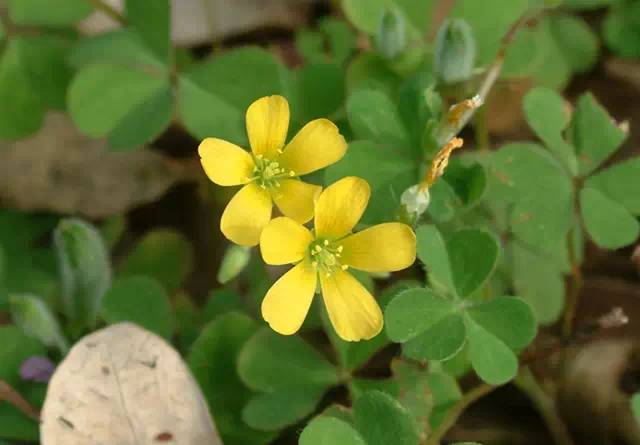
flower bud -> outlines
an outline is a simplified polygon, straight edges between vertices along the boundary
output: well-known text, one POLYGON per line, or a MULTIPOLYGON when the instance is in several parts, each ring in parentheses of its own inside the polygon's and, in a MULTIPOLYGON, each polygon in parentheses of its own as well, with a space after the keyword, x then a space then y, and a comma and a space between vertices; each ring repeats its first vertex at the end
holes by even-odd
POLYGON ((462 19, 449 19, 442 25, 437 34, 435 44, 434 70, 436 74, 445 84, 449 84, 461 82, 468 80, 472 75, 476 57, 476 43, 471 29, 467 22, 462 19))
POLYGON ((231 245, 225 253, 217 277, 218 281, 223 285, 237 277, 247 265, 251 256, 249 248, 237 245, 231 245))
POLYGON ((381 54, 388 59, 394 59, 404 51, 407 45, 407 29, 405 20, 401 13, 394 8, 386 11, 381 20, 379 31, 376 37, 376 45, 381 54))

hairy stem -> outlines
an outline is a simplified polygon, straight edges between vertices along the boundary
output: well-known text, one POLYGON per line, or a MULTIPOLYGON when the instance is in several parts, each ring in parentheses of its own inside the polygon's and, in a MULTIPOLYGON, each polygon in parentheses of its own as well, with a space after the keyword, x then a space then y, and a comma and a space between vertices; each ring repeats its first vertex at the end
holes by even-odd
POLYGON ((429 436, 424 445, 438 445, 444 436, 456 423, 467 408, 479 399, 493 391, 497 387, 484 383, 479 385, 468 392, 451 408, 441 423, 429 436))
POLYGON ((13 406, 29 417, 37 422, 40 422, 40 415, 38 410, 34 407, 25 399, 12 387, 8 383, 3 380, 0 380, 0 401, 5 401, 13 406))
POLYGON ((527 395, 543 419, 556 445, 574 445, 573 441, 566 426, 559 416, 554 399, 547 394, 540 385, 531 371, 528 367, 522 367, 519 374, 513 382, 523 393, 527 395))
POLYGON ((126 17, 120 12, 109 4, 102 0, 86 0, 90 3, 98 10, 104 13, 109 16, 113 20, 121 25, 125 26, 127 23, 126 17))

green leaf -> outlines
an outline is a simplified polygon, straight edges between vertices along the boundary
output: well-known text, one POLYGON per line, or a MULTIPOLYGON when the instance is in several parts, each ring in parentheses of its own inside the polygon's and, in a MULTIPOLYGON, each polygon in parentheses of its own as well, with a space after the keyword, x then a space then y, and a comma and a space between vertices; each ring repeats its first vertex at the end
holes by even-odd
POLYGON ((372 90, 360 90, 353 93, 348 99, 346 107, 348 116, 355 138, 360 139, 368 139, 380 143, 399 144, 401 148, 408 147, 409 135, 401 120, 397 108, 384 92, 372 90))
POLYGON ((577 160, 572 146, 565 141, 563 133, 569 123, 570 116, 566 105, 562 97, 549 88, 539 87, 530 91, 525 97, 523 105, 527 121, 535 133, 545 144, 561 161, 573 176, 577 175, 577 160))
POLYGON ((151 277, 143 276, 131 276, 117 279, 104 297, 101 314, 103 319, 108 323, 113 324, 125 321, 132 322, 165 338, 170 338, 173 332, 173 316, 167 293, 160 283, 151 277))
POLYGON ((616 55, 627 58, 636 58, 640 56, 640 46, 639 41, 640 31, 638 26, 640 14, 640 8, 636 2, 626 1, 616 1, 608 11, 603 24, 603 36, 605 41, 609 47, 616 55))
POLYGON ((268 443, 273 435, 253 430, 242 421, 242 411, 246 402, 250 399, 251 393, 241 381, 235 366, 242 346, 257 330, 256 322, 244 314, 232 312, 221 316, 206 326, 192 346, 187 358, 187 362, 207 401, 212 414, 215 418, 217 428, 226 443, 240 443, 250 445, 268 443))
POLYGON ((583 95, 578 99, 569 132, 572 141, 577 150, 579 165, 579 171, 582 176, 588 175, 604 162, 614 152, 618 149, 626 137, 625 132, 615 124, 605 109, 598 103, 593 95, 588 93, 583 95))
POLYGON ((482 287, 490 277, 494 270, 500 253, 500 247, 495 237, 486 231, 474 229, 465 229, 455 232, 447 241, 447 246, 451 267, 452 278, 458 295, 462 297, 467 297, 482 287))
POLYGON ((18 328, 14 326, 6 325, 0 327, 0 380, 4 380, 10 385, 14 386, 21 381, 19 370, 24 361, 33 356, 45 354, 45 349, 43 345, 35 339, 26 335, 18 328))
POLYGON ((562 53, 574 72, 581 73, 590 70, 597 61, 599 50, 599 43, 598 38, 584 19, 575 16, 564 14, 550 16, 550 29, 562 53))
POLYGON ((443 180, 436 181, 429 189, 431 200, 427 212, 432 219, 437 223, 445 223, 450 221, 455 216, 457 208, 461 207, 462 203, 452 186, 443 180))
POLYGON ((255 429, 263 431, 276 431, 298 422, 313 413, 317 405, 325 392, 325 388, 321 386, 304 387, 280 389, 272 393, 263 393, 252 398, 245 407, 242 413, 242 417, 245 423, 255 429))
POLYGON ((596 189, 587 187, 580 191, 580 205, 582 217, 587 231, 594 242, 601 247, 611 249, 616 249, 631 244, 637 239, 640 234, 640 225, 635 217, 629 213, 627 209, 620 204, 612 200, 596 189))
POLYGON ((170 87, 168 77, 152 75, 144 71, 115 65, 92 64, 79 71, 71 84, 68 95, 68 104, 70 113, 74 121, 83 132, 92 137, 102 137, 110 135, 119 148, 127 148, 149 142, 159 135, 169 122, 167 118, 171 113, 171 102, 167 96, 170 87))
POLYGON ((484 196, 487 189, 487 174, 484 167, 480 163, 475 163, 468 164, 458 158, 455 158, 450 160, 444 175, 443 180, 450 185, 460 199, 466 210, 470 209, 479 204, 484 196))
POLYGON ((441 423, 448 412, 453 405, 462 398, 462 393, 455 378, 446 373, 438 371, 431 371, 427 376, 428 386, 432 394, 433 402, 434 406, 430 418, 430 424, 432 428, 436 428, 441 423))
POLYGON ((304 66, 297 72, 298 78, 298 103, 301 110, 297 110, 302 122, 307 122, 317 118, 328 117, 336 111, 344 102, 344 94, 345 87, 342 69, 336 64, 315 62, 317 63, 309 63, 304 66))
POLYGON ((22 62, 19 42, 14 40, 8 43, 0 59, 0 137, 6 139, 19 139, 25 137, 39 129, 42 124, 45 110, 43 100, 33 88, 27 73, 27 69, 22 62))
POLYGON ((242 304, 239 296, 236 291, 228 289, 216 289, 210 293, 205 307, 201 311, 201 320, 206 323, 212 321, 217 317, 232 311, 240 311, 242 308, 242 304))
POLYGON ((170 35, 170 4, 169 0, 126 0, 126 14, 128 21, 128 26, 141 37, 145 43, 162 61, 167 62, 169 58, 169 54, 171 46, 170 35))
POLYGON ((342 0, 342 6, 345 14, 350 21, 360 30, 370 34, 377 34, 385 9, 385 0, 342 0))
POLYGON ((349 57, 356 47, 356 36, 350 27, 342 20, 330 16, 321 20, 318 27, 325 34, 329 44, 334 61, 339 64, 343 64, 349 57))
POLYGON ((156 229, 146 234, 135 246, 132 252, 127 256, 118 269, 118 274, 122 276, 145 275, 152 277, 162 283, 168 292, 172 292, 180 287, 193 268, 194 254, 192 245, 181 233, 168 229, 156 229))
POLYGON ((417 243, 417 254, 419 259, 425 264, 429 280, 436 287, 448 290, 454 290, 453 281, 451 275, 451 269, 446 244, 441 234, 435 225, 420 225, 416 231, 417 243))
POLYGON ((388 304, 385 312, 386 326, 386 331, 390 339, 396 342, 405 342, 404 349, 405 353, 413 358, 443 360, 452 356, 464 345, 465 331, 462 319, 458 312, 458 307, 452 302, 437 296, 427 289, 416 288, 402 292, 388 304))
POLYGON ((451 84, 466 81, 472 76, 476 58, 476 44, 474 36, 470 26, 464 19, 459 19, 453 18, 445 21, 441 26, 436 36, 434 54, 434 70, 437 76, 446 84, 451 84))
POLYGON ((393 378, 398 384, 399 389, 397 399, 412 415, 420 437, 426 437, 429 432, 429 419, 434 403, 432 391, 429 386, 427 369, 422 365, 394 359, 391 363, 393 378))
POLYGON ((588 178, 586 182, 587 186, 598 190, 608 197, 624 206, 630 212, 635 215, 640 215, 640 193, 637 192, 638 188, 638 178, 640 178, 640 157, 636 157, 616 164, 597 174, 588 178))
POLYGON ((400 76, 391 70, 388 66, 386 61, 378 54, 371 52, 366 52, 358 55, 354 58, 348 67, 346 75, 347 91, 352 92, 363 89, 366 90, 377 90, 385 92, 389 96, 393 97, 401 81, 400 76))
POLYGON ((525 143, 515 143, 506 145, 492 155, 489 162, 490 184, 487 198, 496 206, 503 207, 511 203, 509 214, 511 229, 517 238, 533 245, 546 245, 550 243, 563 241, 572 223, 573 191, 571 180, 558 163, 550 154, 535 144, 525 143))
POLYGON ((397 7, 401 9, 409 22, 415 27, 417 31, 426 35, 430 29, 432 22, 432 18, 437 0, 393 0, 397 7))
POLYGON ((122 65, 132 68, 148 66, 150 70, 162 72, 168 68, 145 45, 140 36, 128 29, 120 29, 84 38, 77 43, 70 53, 68 60, 73 67, 80 68, 90 64, 99 63, 122 65))
POLYGON ((111 132, 109 136, 109 140, 111 147, 115 150, 121 150, 135 148, 140 145, 151 142, 163 133, 166 128, 170 125, 173 117, 173 92, 170 86, 168 85, 161 89, 141 103, 119 123, 111 132))
POLYGON ((50 347, 56 346, 64 355, 68 351, 69 345, 56 318, 44 301, 37 297, 30 295, 11 295, 9 298, 10 311, 15 324, 21 328, 26 334, 37 339, 42 343, 50 347))
POLYGON ((511 244, 513 282, 516 293, 520 296, 531 306, 536 318, 540 324, 550 324, 558 320, 564 307, 565 291, 564 277, 560 268, 554 263, 552 259, 532 251, 526 246, 516 241, 511 244))
POLYGON ((378 391, 370 391, 356 400, 354 406, 354 418, 356 427, 368 445, 417 445, 419 441, 417 430, 410 413, 403 406, 390 396, 378 391))
POLYGON ((468 333, 469 351, 469 355, 473 368, 480 378, 489 384, 498 385, 504 384, 516 376, 518 369, 518 360, 510 348, 501 340, 478 324, 468 319, 467 327, 468 333))
POLYGON ((514 351, 520 351, 529 344, 536 336, 536 321, 533 313, 529 305, 519 298, 509 297, 499 297, 484 303, 475 305, 467 310, 467 314, 480 326, 498 338, 514 351))
POLYGON ((299 445, 333 445, 337 444, 344 445, 367 445, 358 432, 350 425, 344 421, 334 417, 324 416, 319 416, 310 422, 305 428, 300 436, 299 445))
POLYGON ((369 224, 380 223, 395 219, 396 214, 400 205, 400 197, 403 191, 417 182, 417 163, 411 158, 388 147, 379 145, 368 141, 358 141, 350 144, 346 154, 340 161, 328 167, 325 171, 325 184, 330 184, 346 176, 358 176, 368 181, 371 188, 371 199, 361 222, 369 224))
POLYGON ((49 0, 9 0, 9 14, 12 22, 23 25, 48 26, 56 27, 63 26, 72 25, 89 15, 93 10, 91 3, 84 0, 64 0, 64 4, 57 5, 53 8, 49 0))
POLYGON ((640 393, 636 393, 631 399, 632 411, 637 421, 640 422, 640 393))
POLYGON ((109 255, 99 232, 95 227, 79 219, 62 219, 54 232, 54 244, 57 256, 62 288, 62 301, 64 310, 68 318, 73 321, 76 329, 81 331, 85 327, 95 327, 103 296, 111 284, 111 278, 112 274, 109 255))
POLYGON ((188 130, 199 138, 213 136, 247 146, 244 118, 246 110, 251 103, 261 97, 276 94, 287 94, 290 87, 287 71, 272 54, 262 49, 248 47, 229 51, 196 65, 188 72, 180 77, 178 95, 179 112, 188 130), (260 72, 260 82, 255 81, 255 72, 260 72), (253 68, 248 71, 247 66, 253 68))
POLYGON ((271 392, 283 388, 314 386, 328 386, 336 384, 338 380, 336 368, 327 361, 317 352, 299 337, 291 336, 282 336, 272 331, 268 328, 262 328, 243 347, 238 360, 238 368, 240 377, 249 388, 266 392, 271 392))
POLYGON ((490 62, 496 55, 502 38, 511 26, 528 8, 528 0, 514 0, 507 2, 500 0, 487 0, 480 2, 476 0, 456 0, 450 16, 465 19, 471 27, 477 42, 478 52, 478 63, 483 64, 490 62))

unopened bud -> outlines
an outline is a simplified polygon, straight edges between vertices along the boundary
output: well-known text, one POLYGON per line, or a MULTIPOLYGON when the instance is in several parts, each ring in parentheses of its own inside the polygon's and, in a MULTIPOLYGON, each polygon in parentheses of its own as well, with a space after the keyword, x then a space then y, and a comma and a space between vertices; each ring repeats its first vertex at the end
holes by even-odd
POLYGON ((232 280, 240 274, 248 264, 250 259, 250 249, 243 246, 231 245, 225 253, 217 277, 218 281, 223 285, 232 280))
POLYGON ((401 203, 410 217, 416 221, 428 208, 430 201, 430 196, 428 188, 423 184, 417 184, 405 190, 401 196, 401 203))
POLYGON ((472 76, 476 58, 476 43, 471 28, 464 19, 450 19, 443 23, 436 36, 434 59, 434 70, 436 74, 444 83, 449 84, 466 81, 472 76))
POLYGON ((394 59, 404 51, 407 45, 407 31, 404 16, 397 10, 393 8, 386 11, 382 18, 379 31, 376 37, 376 45, 381 54, 388 59, 394 59))

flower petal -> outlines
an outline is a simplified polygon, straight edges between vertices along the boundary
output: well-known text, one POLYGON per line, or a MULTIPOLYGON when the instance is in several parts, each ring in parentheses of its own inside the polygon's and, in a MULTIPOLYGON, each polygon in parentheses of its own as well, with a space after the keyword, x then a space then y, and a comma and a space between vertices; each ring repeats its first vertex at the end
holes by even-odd
POLYGON ((256 155, 261 155, 274 160, 284 145, 287 135, 290 116, 288 101, 283 96, 268 96, 257 100, 250 105, 246 113, 246 123, 247 131, 252 151, 256 155))
POLYGON ((325 238, 338 239, 348 234, 360 219, 366 208, 370 195, 370 186, 365 180, 355 177, 345 177, 326 188, 319 196, 315 209, 315 229, 317 238, 325 238))
POLYGON ((346 152, 347 146, 345 140, 334 123, 326 119, 317 119, 306 124, 286 146, 280 159, 287 169, 292 170, 298 175, 303 175, 318 170, 336 162, 342 158, 346 152))
POLYGON ((220 226, 223 233, 227 238, 237 244, 245 246, 253 246, 258 244, 260 239, 260 234, 271 218, 272 204, 270 194, 254 183, 251 183, 244 186, 230 201, 224 211, 221 220, 220 226))
POLYGON ((294 263, 302 260, 310 243, 314 240, 310 231, 299 223, 288 217, 279 217, 270 221, 262 232, 260 239, 260 248, 263 259, 267 264, 274 265, 280 265, 294 263))
POLYGON ((320 274, 320 279, 323 297, 331 321, 336 331, 341 338, 347 341, 356 341, 373 338, 380 332, 383 326, 383 317, 381 309, 371 294, 350 273, 339 271, 329 276, 320 274))
POLYGON ((217 138, 206 138, 201 143, 198 148, 199 155, 201 159, 201 163, 209 179, 218 185, 229 186, 245 184, 253 174, 254 164, 251 154, 234 144, 217 138))
POLYGON ((416 253, 416 237, 413 231, 408 225, 400 223, 386 223, 374 226, 345 238, 341 243, 343 249, 341 263, 369 272, 388 272, 400 270, 407 268, 415 261, 416 253))
POLYGON ((283 335, 290 335, 296 333, 302 324, 308 312, 316 289, 317 279, 317 272, 307 262, 303 261, 290 270, 274 283, 267 293, 262 303, 261 309, 263 317, 273 330, 283 335))
POLYGON ((287 179, 280 181, 280 187, 271 192, 275 203, 283 214, 303 224, 309 221, 313 218, 315 203, 320 194, 322 187, 311 184, 295 179, 287 179))

